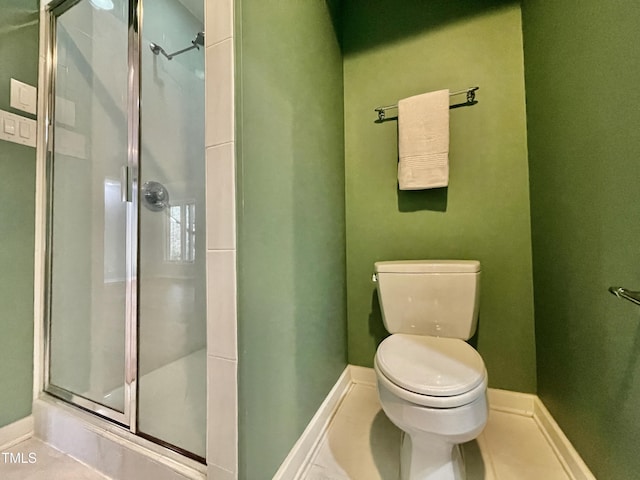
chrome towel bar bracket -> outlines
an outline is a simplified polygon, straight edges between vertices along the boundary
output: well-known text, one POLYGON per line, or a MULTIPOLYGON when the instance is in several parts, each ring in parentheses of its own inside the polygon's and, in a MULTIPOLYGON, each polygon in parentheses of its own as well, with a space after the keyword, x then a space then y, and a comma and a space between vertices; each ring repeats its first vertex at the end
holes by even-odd
POLYGON ((629 301, 637 305, 640 305, 640 291, 630 291, 621 287, 609 287, 609 292, 614 295, 618 297, 629 301))

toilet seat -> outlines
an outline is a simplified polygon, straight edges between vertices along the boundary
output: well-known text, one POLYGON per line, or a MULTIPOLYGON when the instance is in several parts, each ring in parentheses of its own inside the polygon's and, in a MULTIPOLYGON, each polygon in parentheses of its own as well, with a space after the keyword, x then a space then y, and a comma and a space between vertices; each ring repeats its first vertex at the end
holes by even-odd
POLYGON ((458 339, 400 334, 394 334, 384 340, 378 348, 375 359, 375 368, 381 381, 398 396, 416 404, 438 408, 450 408, 470 403, 485 392, 487 384, 487 376, 482 357, 469 345, 458 339))
POLYGON ((399 398, 416 405, 438 409, 450 409, 463 406, 472 403, 486 393, 487 384, 486 377, 484 381, 472 390, 460 395, 445 397, 440 397, 417 394, 396 385, 381 372, 376 361, 374 361, 374 368, 376 372, 378 383, 382 384, 391 392, 399 398))

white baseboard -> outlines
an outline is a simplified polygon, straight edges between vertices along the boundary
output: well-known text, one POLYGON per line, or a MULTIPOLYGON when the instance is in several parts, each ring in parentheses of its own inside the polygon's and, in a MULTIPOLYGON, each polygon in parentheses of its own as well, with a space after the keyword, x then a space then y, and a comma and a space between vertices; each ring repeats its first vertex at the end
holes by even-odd
POLYGON ((348 365, 348 370, 349 368, 352 383, 357 384, 373 385, 374 387, 376 384, 376 377, 375 370, 371 368, 364 367, 352 365, 348 365))
MULTIPOLYGON (((354 384, 376 385, 375 371, 371 368, 348 365, 291 451, 273 478, 275 480, 301 480, 323 438, 343 399, 354 384)), ((490 410, 530 417, 534 420, 547 440, 571 480, 596 480, 591 472, 538 397, 532 394, 489 388, 488 395, 490 410)))
POLYGON ((534 406, 533 418, 557 456, 571 480, 597 480, 591 472, 580 456, 553 418, 540 399, 536 396, 534 406))
POLYGON ((525 416, 532 417, 534 413, 534 407, 537 396, 532 394, 522 393, 498 389, 488 388, 487 392, 490 409, 497 411, 525 416))
POLYGON ((340 405, 353 383, 349 364, 345 369, 290 452, 274 476, 272 480, 292 480, 300 478, 302 474, 311 460, 340 405))
POLYGON ((10 424, 0 428, 0 451, 6 450, 19 443, 28 439, 33 435, 34 421, 33 416, 30 415, 10 424))
POLYGON ((507 413, 532 417, 554 452, 571 480, 596 480, 596 479, 578 453, 555 421, 538 396, 530 394, 488 388, 488 394, 490 409, 507 413))

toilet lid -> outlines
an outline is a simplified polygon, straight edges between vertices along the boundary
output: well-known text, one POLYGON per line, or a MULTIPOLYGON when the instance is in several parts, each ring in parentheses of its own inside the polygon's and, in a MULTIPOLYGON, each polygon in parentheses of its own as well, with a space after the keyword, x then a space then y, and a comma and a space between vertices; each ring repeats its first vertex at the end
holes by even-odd
POLYGON ((485 379, 485 368, 482 358, 475 349, 463 341, 458 339, 400 334, 395 334, 386 338, 379 346, 376 354, 377 364, 382 373, 391 381, 402 388, 422 395, 435 396, 454 396, 468 392, 479 385, 485 379))

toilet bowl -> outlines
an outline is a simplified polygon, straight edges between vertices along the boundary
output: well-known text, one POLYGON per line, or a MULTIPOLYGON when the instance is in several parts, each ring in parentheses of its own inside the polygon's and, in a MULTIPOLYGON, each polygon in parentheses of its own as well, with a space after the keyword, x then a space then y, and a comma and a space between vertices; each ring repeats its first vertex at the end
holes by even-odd
POLYGON ((374 361, 379 397, 383 410, 392 423, 403 431, 401 454, 401 480, 465 480, 466 476, 460 444, 476 438, 482 431, 488 418, 487 387, 487 373, 482 358, 476 350, 464 341, 475 333, 477 320, 480 266, 478 261, 376 262, 376 277, 385 327, 391 334, 378 347, 374 361))
POLYGON ((482 360, 472 347, 460 340, 397 334, 389 337, 380 345, 374 361, 380 401, 384 412, 391 421, 404 432, 401 450, 401 480, 457 480, 465 478, 464 464, 459 445, 477 437, 486 425, 488 410, 486 395, 487 377, 482 360), (471 354, 466 358, 460 359, 460 352, 471 354), (451 347, 450 356, 446 356, 448 347, 451 347), (424 375, 419 375, 421 369, 424 375), (445 395, 452 392, 457 394, 445 395))

